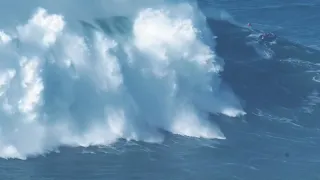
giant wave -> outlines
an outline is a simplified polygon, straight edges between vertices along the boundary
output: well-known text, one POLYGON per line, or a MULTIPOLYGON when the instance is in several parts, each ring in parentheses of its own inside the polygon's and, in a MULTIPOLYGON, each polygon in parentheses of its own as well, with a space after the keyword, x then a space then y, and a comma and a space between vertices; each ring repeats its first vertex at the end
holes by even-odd
POLYGON ((157 1, 138 1, 134 7, 130 7, 125 1, 111 1, 105 4, 76 3, 93 9, 99 7, 98 12, 77 12, 71 4, 65 2, 63 10, 57 11, 56 6, 44 1, 36 8, 27 21, 11 26, 2 26, 0 36, 1 72, 0 76, 1 84, 0 157, 5 158, 25 158, 29 156, 41 154, 63 145, 74 146, 107 145, 116 141, 120 138, 150 142, 161 142, 164 136, 162 130, 175 134, 196 137, 225 139, 223 133, 216 124, 208 120, 208 112, 222 114, 232 117, 244 115, 245 113, 236 95, 221 81, 220 74, 224 68, 224 62, 214 51, 215 44, 212 33, 208 28, 205 18, 194 3, 157 1), (90 19, 83 16, 92 13, 90 19))

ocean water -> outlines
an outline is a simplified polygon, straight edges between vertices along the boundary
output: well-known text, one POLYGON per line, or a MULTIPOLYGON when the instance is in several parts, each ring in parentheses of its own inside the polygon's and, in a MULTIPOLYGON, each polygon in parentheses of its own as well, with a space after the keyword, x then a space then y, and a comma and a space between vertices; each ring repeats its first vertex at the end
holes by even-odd
POLYGON ((319 27, 320 1, 268 1, 252 0, 248 1, 198 0, 143 0, 67 1, 31 0, 27 2, 13 0, 0 2, 0 64, 0 179, 25 180, 50 180, 155 179, 175 179, 278 180, 315 180, 320 178, 320 48, 319 27), (263 43, 258 41, 258 36, 264 32, 274 32, 278 37, 276 41, 263 43))

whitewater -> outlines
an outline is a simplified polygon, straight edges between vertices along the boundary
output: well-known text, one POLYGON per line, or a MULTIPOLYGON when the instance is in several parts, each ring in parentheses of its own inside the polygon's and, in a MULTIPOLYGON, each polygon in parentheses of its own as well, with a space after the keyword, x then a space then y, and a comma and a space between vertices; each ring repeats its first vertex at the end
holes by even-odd
POLYGON ((133 179, 150 180, 177 179, 283 180, 319 179, 320 113, 320 64, 319 33, 320 1, 301 2, 297 0, 286 2, 277 1, 173 0, 125 0, 65 1, 33 0, 26 2, 14 0, 0 3, 0 179, 38 180, 78 180, 133 179), (264 33, 274 33, 277 37, 272 40, 258 38, 264 33))
POLYGON ((1 113, 0 128, 0 157, 25 159, 30 156, 34 156, 49 152, 61 146, 76 146, 109 145, 120 139, 143 141, 151 143, 162 143, 165 131, 178 135, 212 139, 226 139, 218 125, 208 119, 208 113, 225 115, 231 117, 242 116, 246 114, 236 94, 219 77, 224 68, 224 60, 214 52, 215 42, 214 35, 207 27, 205 18, 195 2, 138 1, 133 4, 125 0, 119 1, 108 1, 82 2, 74 1, 35 1, 27 7, 27 15, 18 22, 2 23, 0 34, 0 55, 1 59, 0 88, 1 113))

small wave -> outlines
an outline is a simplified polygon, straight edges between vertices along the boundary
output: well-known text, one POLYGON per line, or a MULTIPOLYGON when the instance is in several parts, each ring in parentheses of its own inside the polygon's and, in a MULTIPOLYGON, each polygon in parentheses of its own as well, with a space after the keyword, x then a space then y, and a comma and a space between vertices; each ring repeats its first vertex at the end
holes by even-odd
POLYGON ((313 81, 320 83, 320 75, 315 76, 313 77, 313 81))

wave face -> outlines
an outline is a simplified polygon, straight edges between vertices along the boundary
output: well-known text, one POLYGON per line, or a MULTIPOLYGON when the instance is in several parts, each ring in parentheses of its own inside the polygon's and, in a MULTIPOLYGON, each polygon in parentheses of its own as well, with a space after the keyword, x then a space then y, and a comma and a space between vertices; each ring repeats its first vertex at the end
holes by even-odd
POLYGON ((164 137, 163 131, 185 136, 224 139, 224 135, 217 125, 208 120, 208 112, 233 117, 244 115, 245 113, 236 95, 225 85, 220 76, 224 68, 224 60, 214 52, 215 44, 205 18, 194 2, 168 2, 160 1, 137 1, 133 7, 126 1, 111 1, 105 4, 87 2, 83 3, 76 2, 80 9, 89 9, 80 13, 72 2, 31 2, 27 19, 15 24, 2 25, 0 36, 0 54, 1 58, 0 87, 1 116, 0 125, 0 158, 24 158, 45 153, 61 146, 76 146, 107 145, 115 142, 119 139, 136 140, 150 142, 161 142, 164 137))

